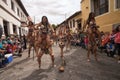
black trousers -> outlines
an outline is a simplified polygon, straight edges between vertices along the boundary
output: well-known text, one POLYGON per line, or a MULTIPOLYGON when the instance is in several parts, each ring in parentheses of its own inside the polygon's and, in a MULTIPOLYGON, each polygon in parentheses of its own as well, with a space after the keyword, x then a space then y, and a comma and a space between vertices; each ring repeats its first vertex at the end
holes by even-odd
POLYGON ((120 57, 120 43, 116 43, 115 46, 115 51, 116 49, 115 53, 116 51, 120 57))
POLYGON ((0 52, 0 68, 5 65, 6 58, 5 58, 4 54, 1 54, 0 52))
POLYGON ((107 50, 107 56, 112 57, 113 57, 114 51, 110 51, 109 53, 107 50))

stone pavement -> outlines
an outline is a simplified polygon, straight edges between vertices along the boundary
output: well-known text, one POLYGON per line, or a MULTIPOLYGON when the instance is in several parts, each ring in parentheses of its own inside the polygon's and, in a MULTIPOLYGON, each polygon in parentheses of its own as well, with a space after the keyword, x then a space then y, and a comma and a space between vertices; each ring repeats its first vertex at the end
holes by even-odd
POLYGON ((42 58, 42 65, 40 70, 38 67, 38 65, 36 59, 34 60, 33 61, 32 54, 31 52, 31 58, 26 58, 27 56, 27 51, 24 52, 22 57, 20 58, 15 58, 13 62, 9 64, 6 68, 2 69, 0 73, 0 80, 120 80, 120 64, 117 63, 116 59, 108 57, 104 54, 98 53, 99 60, 100 61, 96 62, 93 55, 91 55, 91 61, 89 62, 87 62, 86 52, 87 51, 79 47, 71 47, 73 48, 69 51, 64 51, 65 57, 66 62, 67 64, 65 68, 65 71, 63 72, 62 73, 58 71, 58 67, 59 68, 61 63, 60 54, 60 50, 58 46, 54 46, 53 48, 55 55, 55 61, 56 67, 54 68, 51 67, 51 60, 49 55, 44 55, 42 58))

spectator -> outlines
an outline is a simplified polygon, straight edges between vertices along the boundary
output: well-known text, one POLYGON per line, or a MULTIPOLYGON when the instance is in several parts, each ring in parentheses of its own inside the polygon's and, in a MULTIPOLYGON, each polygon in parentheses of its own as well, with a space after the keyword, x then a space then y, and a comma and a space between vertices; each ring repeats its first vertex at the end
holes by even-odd
POLYGON ((110 33, 106 32, 105 35, 102 40, 102 46, 105 46, 110 39, 109 36, 110 38, 110 33))
POLYGON ((109 40, 106 46, 107 54, 107 56, 112 57, 112 56, 114 52, 115 47, 114 46, 109 40))
POLYGON ((10 37, 7 37, 7 40, 8 44, 12 44, 12 41, 10 37))
POLYGON ((83 48, 85 48, 84 38, 85 37, 81 38, 80 42, 80 46, 83 48))
POLYGON ((119 57, 118 62, 119 64, 120 62, 120 25, 118 25, 118 27, 116 29, 116 34, 114 35, 115 37, 115 41, 114 39, 116 51, 117 52, 119 57))
POLYGON ((13 46, 11 43, 8 43, 6 50, 7 50, 7 53, 12 53, 13 51, 12 52, 13 46))
POLYGON ((99 45, 99 49, 101 50, 101 54, 105 48, 106 48, 104 44, 105 35, 102 35, 101 37, 102 41, 100 47, 99 45))
POLYGON ((5 51, 4 49, 3 51, 3 46, 1 38, 0 40, 0 68, 4 67, 5 66, 5 62, 6 58, 5 60, 5 53, 4 55, 5 51))
POLYGON ((105 35, 104 34, 103 30, 102 32, 101 30, 101 36, 105 35))
POLYGON ((88 42, 88 38, 89 37, 85 36, 84 40, 85 46, 86 50, 87 48, 88 42))
POLYGON ((26 39, 25 34, 23 37, 24 45, 24 49, 27 49, 26 42, 27 42, 26 39))

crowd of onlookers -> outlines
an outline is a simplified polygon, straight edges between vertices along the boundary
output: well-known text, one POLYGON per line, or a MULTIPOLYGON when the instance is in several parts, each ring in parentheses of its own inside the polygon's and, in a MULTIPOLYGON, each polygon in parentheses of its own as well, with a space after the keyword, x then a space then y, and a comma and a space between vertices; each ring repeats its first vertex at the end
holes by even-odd
POLYGON ((22 56, 21 53, 23 50, 24 49, 26 49, 26 43, 24 37, 20 38, 16 36, 12 36, 8 37, 2 36, 0 40, 0 68, 4 67, 5 65, 6 67, 6 59, 5 55, 8 54, 12 54, 14 56, 22 56))
POLYGON ((109 32, 105 33, 102 33, 102 43, 100 47, 101 51, 105 51, 107 54, 107 56, 114 57, 114 55, 118 55, 119 57, 118 63, 120 63, 120 25, 118 25, 118 27, 114 30, 113 30, 111 34, 109 32))
MULTIPOLYGON (((98 45, 98 48, 102 54, 102 52, 106 53, 107 56, 111 57, 115 57, 116 54, 118 57, 118 63, 120 63, 120 25, 118 25, 117 28, 112 31, 111 32, 113 33, 107 32, 106 32, 101 31, 100 35, 101 33, 101 37, 102 41, 101 44, 98 45)), ((78 36, 77 34, 72 36, 76 37, 71 41, 72 43, 70 44, 77 46, 81 46, 83 48, 87 49, 87 45, 89 41, 88 38, 88 37, 85 33, 81 32, 78 36)))

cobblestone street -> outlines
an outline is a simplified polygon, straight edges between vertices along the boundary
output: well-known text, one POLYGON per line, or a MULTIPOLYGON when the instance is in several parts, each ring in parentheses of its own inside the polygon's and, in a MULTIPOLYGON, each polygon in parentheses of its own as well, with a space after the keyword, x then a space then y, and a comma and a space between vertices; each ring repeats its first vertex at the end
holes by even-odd
POLYGON ((13 62, 9 64, 6 68, 0 70, 0 80, 120 80, 120 66, 115 59, 107 57, 105 54, 100 54, 99 52, 99 60, 100 61, 96 62, 93 55, 91 57, 91 62, 87 62, 86 53, 87 53, 86 50, 83 49, 79 47, 74 47, 69 51, 64 51, 65 57, 66 62, 67 64, 65 68, 65 71, 62 73, 59 72, 58 69, 59 68, 61 63, 60 60, 60 51, 58 46, 53 47, 55 56, 55 60, 56 68, 50 67, 51 63, 51 60, 49 55, 44 55, 42 58, 42 65, 40 70, 38 67, 38 63, 37 65, 36 57, 33 61, 32 54, 31 52, 31 58, 28 59, 27 56, 27 50, 25 51, 24 52, 22 57, 21 58, 17 57, 14 58, 13 62))

